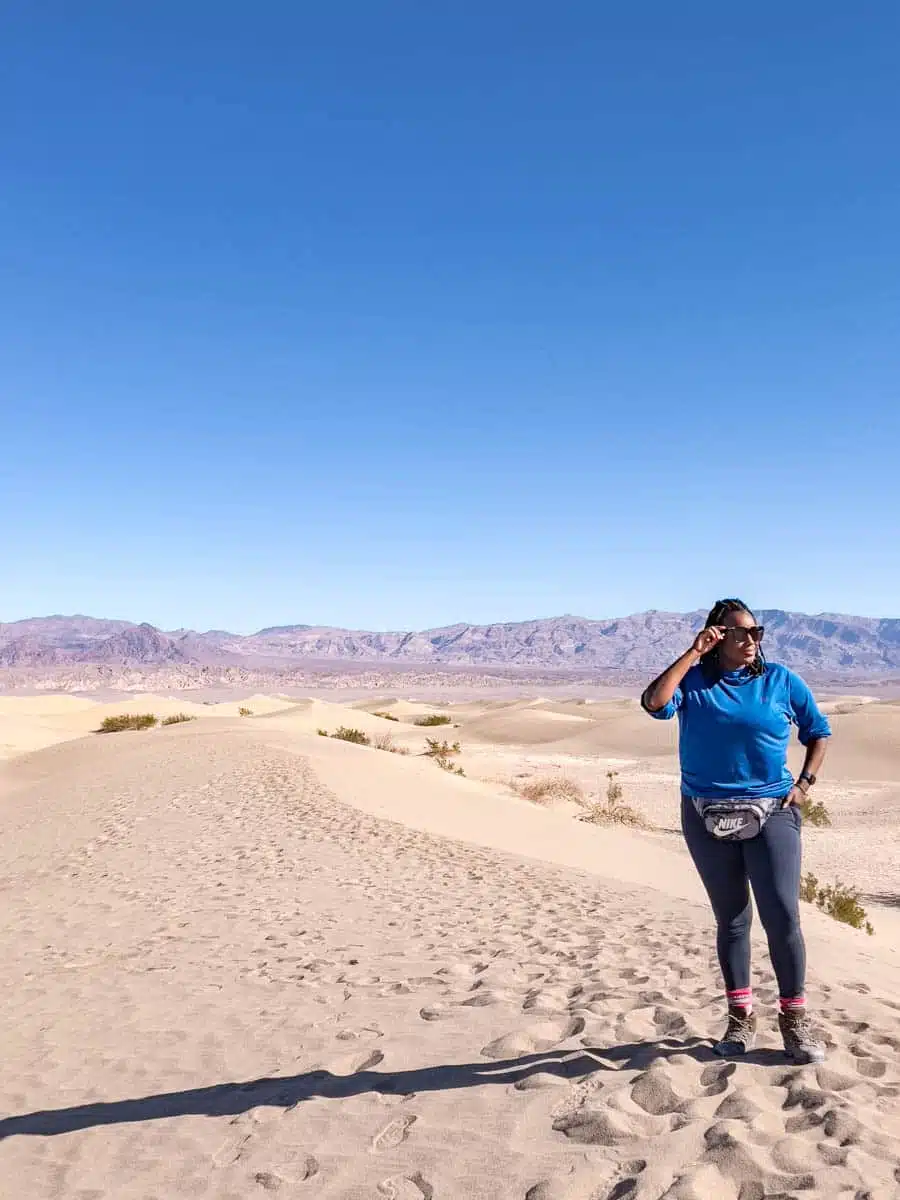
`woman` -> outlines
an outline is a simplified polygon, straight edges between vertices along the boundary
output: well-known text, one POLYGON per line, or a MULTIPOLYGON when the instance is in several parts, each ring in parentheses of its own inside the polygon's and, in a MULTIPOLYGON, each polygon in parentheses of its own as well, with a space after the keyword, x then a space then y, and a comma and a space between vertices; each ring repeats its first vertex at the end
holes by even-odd
POLYGON ((763 628, 742 601, 728 598, 715 604, 691 647, 649 685, 642 697, 642 707, 656 719, 679 718, 682 789, 681 821, 686 843, 709 897, 717 923, 717 951, 725 983, 728 1012, 727 1030, 713 1050, 720 1055, 744 1054, 755 1046, 757 1024, 750 987, 751 887, 767 937, 780 995, 779 1023, 787 1056, 798 1064, 823 1060, 825 1047, 813 1037, 805 999, 805 949, 799 921, 799 893, 801 862, 801 806, 821 767, 831 729, 804 681, 782 665, 767 662, 762 651, 763 628), (786 764, 790 726, 794 724, 806 749, 804 766, 795 782, 786 764))

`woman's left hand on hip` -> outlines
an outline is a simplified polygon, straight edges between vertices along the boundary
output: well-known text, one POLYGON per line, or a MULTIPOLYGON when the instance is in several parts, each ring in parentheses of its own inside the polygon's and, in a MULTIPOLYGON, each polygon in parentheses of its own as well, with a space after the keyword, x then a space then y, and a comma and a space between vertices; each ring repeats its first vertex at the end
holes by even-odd
POLYGON ((790 806, 794 806, 802 807, 806 799, 806 795, 803 790, 798 787, 794 786, 782 801, 782 808, 786 808, 790 806))

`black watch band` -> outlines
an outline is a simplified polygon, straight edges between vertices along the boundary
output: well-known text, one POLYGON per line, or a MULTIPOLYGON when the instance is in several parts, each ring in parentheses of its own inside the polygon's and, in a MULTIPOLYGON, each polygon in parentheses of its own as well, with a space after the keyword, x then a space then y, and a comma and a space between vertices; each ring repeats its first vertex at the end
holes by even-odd
POLYGON ((797 783, 806 782, 811 787, 815 784, 817 778, 815 774, 802 770, 798 777, 797 783))

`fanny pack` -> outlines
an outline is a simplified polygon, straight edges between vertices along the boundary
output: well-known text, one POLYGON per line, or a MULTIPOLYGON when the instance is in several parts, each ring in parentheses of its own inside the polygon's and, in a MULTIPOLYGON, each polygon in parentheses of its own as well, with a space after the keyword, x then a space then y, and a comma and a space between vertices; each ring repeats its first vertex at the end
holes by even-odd
POLYGON ((778 804, 777 799, 736 799, 725 801, 714 801, 693 797, 693 804, 708 833, 717 841, 727 841, 748 840, 757 836, 778 804))

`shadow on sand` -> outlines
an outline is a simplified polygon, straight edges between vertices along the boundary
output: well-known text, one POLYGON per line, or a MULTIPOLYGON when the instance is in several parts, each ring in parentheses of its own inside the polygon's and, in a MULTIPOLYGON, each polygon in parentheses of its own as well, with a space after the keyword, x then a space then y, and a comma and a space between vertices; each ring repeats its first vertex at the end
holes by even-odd
MULTIPOLYGON (((0 1140, 16 1135, 51 1136, 99 1126, 157 1120, 188 1115, 234 1116, 263 1105, 288 1109, 310 1098, 342 1099, 370 1092, 398 1095, 499 1084, 510 1085, 540 1071, 575 1080, 598 1070, 644 1070, 661 1059, 683 1054, 703 1063, 720 1062, 706 1043, 694 1037, 683 1041, 668 1039, 608 1047, 528 1055, 512 1060, 444 1065, 394 1072, 367 1070, 341 1077, 322 1069, 292 1076, 260 1078, 252 1081, 221 1083, 207 1087, 28 1113, 0 1120, 0 1140)), ((761 1050, 746 1056, 743 1061, 765 1066, 785 1062, 781 1052, 761 1050)))

